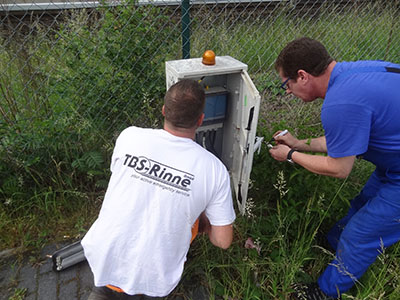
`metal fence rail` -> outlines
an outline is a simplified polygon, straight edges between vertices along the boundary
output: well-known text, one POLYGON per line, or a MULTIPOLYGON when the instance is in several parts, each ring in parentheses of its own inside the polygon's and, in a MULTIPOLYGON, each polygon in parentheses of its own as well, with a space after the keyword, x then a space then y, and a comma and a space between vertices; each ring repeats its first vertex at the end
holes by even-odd
MULTIPOLYGON (((34 2, 18 1, 6 1, 2 4, 0 4, 0 11, 18 12, 19 11, 34 11, 71 9, 92 8, 96 8, 104 5, 104 1, 98 1, 94 0, 88 1, 81 1, 77 0, 69 1, 52 1, 38 0, 34 2)), ((181 5, 182 1, 176 0, 138 0, 137 4, 140 5, 174 6, 178 6, 181 5)), ((192 0, 190 4, 215 4, 216 2, 219 4, 225 4, 230 3, 233 1, 225 0, 216 1, 214 0, 192 0)), ((106 2, 108 6, 113 6, 124 5, 123 1, 117 0, 111 0, 106 2)), ((252 0, 237 0, 233 3, 247 3, 252 2, 252 0)), ((283 0, 259 0, 256 2, 280 2, 283 0)))
POLYGON ((364 0, 330 1, 223 1, 199 0, 188 2, 186 36, 182 36, 182 9, 180 1, 139 1, 99 2, 41 2, 21 3, 14 0, 6 0, 0 7, 0 202, 24 200, 43 188, 55 191, 90 191, 94 193, 104 187, 104 173, 115 136, 128 125, 161 126, 159 111, 165 88, 164 61, 182 58, 182 38, 190 41, 189 56, 198 58, 207 49, 212 49, 219 55, 229 55, 247 64, 249 72, 265 100, 277 96, 276 88, 278 79, 273 67, 274 60, 282 47, 293 38, 305 35, 321 40, 336 60, 381 59, 400 62, 400 48, 399 1, 370 1, 364 0), (87 3, 96 3, 95 7, 86 7, 87 3))

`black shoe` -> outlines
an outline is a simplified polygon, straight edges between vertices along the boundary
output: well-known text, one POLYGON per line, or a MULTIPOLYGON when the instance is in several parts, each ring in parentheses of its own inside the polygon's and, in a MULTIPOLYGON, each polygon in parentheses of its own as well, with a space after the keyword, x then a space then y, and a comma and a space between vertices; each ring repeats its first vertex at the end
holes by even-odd
POLYGON ((331 246, 327 238, 326 239, 326 234, 321 232, 318 232, 315 237, 315 242, 316 240, 317 245, 323 248, 327 251, 333 254, 335 253, 335 249, 331 246))
POLYGON ((291 294, 292 298, 290 299, 299 300, 330 300, 339 299, 337 298, 330 297, 324 294, 324 293, 319 287, 317 283, 312 283, 310 284, 297 284, 293 287, 295 291, 291 294))

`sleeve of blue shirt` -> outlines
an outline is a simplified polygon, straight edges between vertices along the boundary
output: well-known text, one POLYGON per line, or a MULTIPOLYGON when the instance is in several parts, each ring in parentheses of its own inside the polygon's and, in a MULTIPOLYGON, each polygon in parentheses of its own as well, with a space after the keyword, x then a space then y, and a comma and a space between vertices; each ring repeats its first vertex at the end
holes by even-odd
POLYGON ((328 156, 336 158, 362 154, 367 152, 372 118, 372 112, 360 105, 354 104, 342 104, 323 106, 321 113, 321 119, 325 132, 326 142, 327 142, 328 156))

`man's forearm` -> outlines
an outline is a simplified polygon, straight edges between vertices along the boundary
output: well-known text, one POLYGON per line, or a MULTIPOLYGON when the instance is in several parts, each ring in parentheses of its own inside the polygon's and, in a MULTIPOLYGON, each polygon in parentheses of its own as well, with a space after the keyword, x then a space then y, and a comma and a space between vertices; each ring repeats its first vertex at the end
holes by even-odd
POLYGON ((299 152, 294 152, 292 155, 292 160, 296 163, 300 165, 310 171, 317 174, 340 178, 346 178, 350 173, 352 169, 355 160, 355 156, 344 157, 340 158, 334 158, 327 156, 315 155, 307 154, 299 152))
POLYGON ((231 245, 233 237, 233 228, 232 223, 231 225, 219 226, 212 226, 211 224, 211 227, 208 233, 209 238, 212 244, 223 249, 226 249, 231 245))
POLYGON ((233 234, 233 228, 232 224, 223 226, 212 226, 204 211, 199 218, 199 233, 206 233, 208 236, 212 244, 218 247, 225 249, 229 247, 232 242, 233 234))
POLYGON ((327 151, 326 140, 324 136, 322 136, 322 137, 299 140, 299 141, 293 148, 300 151, 307 152, 311 152, 326 153, 327 151))

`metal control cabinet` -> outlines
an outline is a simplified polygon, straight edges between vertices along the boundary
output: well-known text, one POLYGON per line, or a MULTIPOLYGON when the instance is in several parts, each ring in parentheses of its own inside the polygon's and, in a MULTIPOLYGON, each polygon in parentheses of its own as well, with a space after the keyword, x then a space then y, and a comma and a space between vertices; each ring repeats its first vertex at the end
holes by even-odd
POLYGON ((167 89, 172 85, 182 79, 192 79, 200 81, 206 91, 206 98, 205 119, 202 126, 196 131, 196 141, 217 156, 222 161, 229 171, 233 188, 240 212, 243 214, 245 210, 253 158, 260 101, 260 96, 255 86, 247 73, 247 65, 229 56, 217 56, 215 65, 204 65, 201 58, 185 59, 166 62, 166 81, 167 89))

